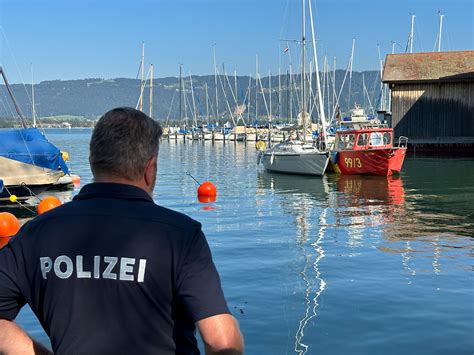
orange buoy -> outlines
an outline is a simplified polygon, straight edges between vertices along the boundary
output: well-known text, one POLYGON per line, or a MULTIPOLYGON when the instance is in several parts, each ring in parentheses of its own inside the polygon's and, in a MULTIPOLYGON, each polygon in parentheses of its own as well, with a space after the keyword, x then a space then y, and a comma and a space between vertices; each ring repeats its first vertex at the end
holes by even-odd
POLYGON ((202 203, 207 203, 216 202, 216 196, 210 196, 198 195, 198 201, 202 203))
POLYGON ((204 181, 199 187, 197 191, 198 193, 198 197, 202 196, 203 197, 215 197, 217 193, 216 186, 212 183, 208 181, 204 181))
POLYGON ((40 215, 48 211, 61 205, 62 205, 62 202, 56 197, 52 196, 48 196, 44 198, 43 198, 41 202, 38 204, 37 209, 38 214, 40 215))
POLYGON ((0 249, 7 244, 8 244, 8 243, 10 239, 10 237, 0 237, 0 249))
POLYGON ((20 228, 20 224, 17 218, 12 214, 8 212, 0 212, 0 237, 5 238, 14 236, 18 231, 20 228))

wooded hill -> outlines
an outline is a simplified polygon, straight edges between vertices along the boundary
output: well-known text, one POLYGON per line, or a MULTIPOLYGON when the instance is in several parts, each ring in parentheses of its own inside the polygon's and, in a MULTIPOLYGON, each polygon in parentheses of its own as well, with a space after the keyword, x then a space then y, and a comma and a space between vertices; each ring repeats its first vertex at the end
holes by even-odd
MULTIPOLYGON (((46 81, 34 85, 36 113, 40 117, 66 115, 80 116, 95 119, 111 108, 122 106, 136 107, 140 93, 140 80, 123 78, 115 79, 89 79, 61 81, 62 80, 46 81)), ((288 75, 271 76, 271 96, 268 77, 261 78, 265 100, 258 85, 258 120, 266 120, 271 101, 272 117, 290 117, 289 104, 290 100, 294 118, 298 111, 300 96, 300 76, 294 75, 290 84, 288 75)), ((218 81, 218 115, 221 122, 231 120, 231 113, 235 116, 236 108, 244 102, 247 107, 243 115, 244 119, 251 123, 255 121, 255 79, 248 76, 237 76, 237 106, 234 98, 235 90, 235 78, 220 75, 218 81)), ((196 116, 199 122, 206 118, 206 84, 208 91, 208 109, 213 122, 216 116, 216 89, 214 75, 192 77, 192 91, 190 77, 183 78, 183 90, 182 117, 188 117, 190 124, 194 117, 194 105, 196 108, 196 116), (194 91, 194 103, 191 95, 194 91)), ((380 98, 380 76, 378 71, 367 71, 365 72, 353 72, 351 80, 347 77, 339 102, 340 109, 345 112, 357 102, 369 110, 369 97, 373 107, 377 109, 380 98), (368 94, 363 94, 363 76, 368 94), (349 83, 351 88, 351 96, 349 101, 349 83)), ((170 77, 166 78, 153 79, 153 117, 162 120, 178 120, 180 116, 179 111, 179 78, 170 77)), ((15 96, 25 116, 31 118, 31 85, 11 84, 15 96)), ((0 85, 0 117, 10 118, 16 116, 4 85, 0 85)), ((346 72, 342 70, 336 70, 336 92, 339 93, 346 72)), ((149 112, 149 88, 147 84, 143 97, 143 111, 149 112)), ((331 92, 329 102, 332 107, 333 88, 331 83, 325 87, 327 105, 327 91, 331 92)), ((315 90, 315 77, 313 73, 313 90, 315 90)))

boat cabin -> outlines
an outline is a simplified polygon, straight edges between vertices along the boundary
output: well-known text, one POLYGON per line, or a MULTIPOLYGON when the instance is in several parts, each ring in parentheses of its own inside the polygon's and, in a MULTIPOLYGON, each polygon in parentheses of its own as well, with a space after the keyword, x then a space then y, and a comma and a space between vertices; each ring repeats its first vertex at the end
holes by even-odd
POLYGON ((380 149, 388 149, 393 147, 393 129, 389 128, 382 128, 378 129, 349 130, 337 131, 336 134, 336 138, 335 145, 336 151, 347 150, 357 150, 380 149))

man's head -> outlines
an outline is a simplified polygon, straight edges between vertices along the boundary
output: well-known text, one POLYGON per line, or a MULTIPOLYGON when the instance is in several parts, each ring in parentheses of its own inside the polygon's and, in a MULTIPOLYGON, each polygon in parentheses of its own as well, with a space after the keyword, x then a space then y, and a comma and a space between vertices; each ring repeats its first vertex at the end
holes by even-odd
POLYGON ((99 120, 94 129, 90 143, 90 155, 89 159, 91 168, 95 181, 106 182, 124 182, 141 187, 151 193, 155 184, 159 141, 162 134, 162 129, 158 123, 142 112, 129 107, 120 107, 112 110, 104 114, 99 120))

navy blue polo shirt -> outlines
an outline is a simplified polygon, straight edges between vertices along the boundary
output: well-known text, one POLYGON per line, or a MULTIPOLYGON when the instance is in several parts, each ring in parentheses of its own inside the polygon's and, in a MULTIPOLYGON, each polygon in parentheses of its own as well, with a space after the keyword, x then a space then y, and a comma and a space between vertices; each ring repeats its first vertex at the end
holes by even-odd
POLYGON ((23 226, 15 238, 0 251, 0 318, 13 320, 23 305, 28 303, 49 336, 55 353, 60 354, 146 354, 199 353, 195 336, 195 322, 218 314, 229 313, 209 247, 199 223, 180 213, 158 206, 144 190, 129 185, 106 183, 94 183, 85 186, 71 202, 35 218, 23 226))

